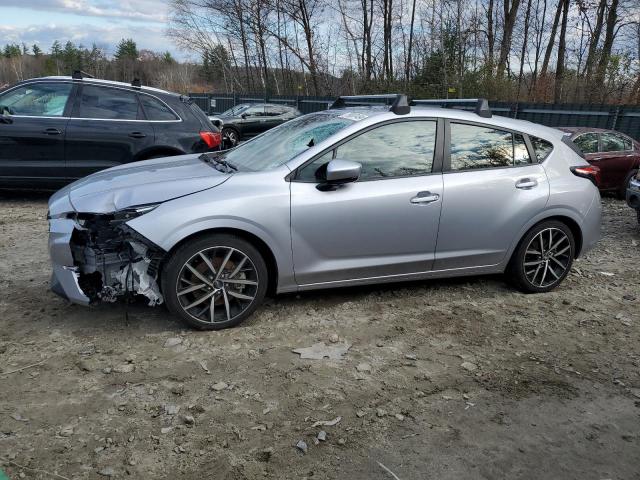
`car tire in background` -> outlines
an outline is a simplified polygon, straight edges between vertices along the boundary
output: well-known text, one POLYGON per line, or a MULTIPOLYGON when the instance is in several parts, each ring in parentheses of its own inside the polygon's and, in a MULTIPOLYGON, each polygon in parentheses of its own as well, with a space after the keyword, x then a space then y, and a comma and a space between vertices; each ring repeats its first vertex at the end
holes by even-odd
POLYGON ((508 271, 511 281, 517 288, 526 293, 541 293, 550 291, 559 285, 569 273, 575 256, 575 240, 571 229, 565 224, 556 220, 548 220, 540 223, 531 228, 520 241, 511 259, 508 271))
POLYGON ((165 264, 162 273, 162 290, 168 309, 190 326, 204 330, 216 330, 236 326, 253 313, 262 302, 266 294, 268 283, 268 275, 265 261, 257 249, 250 243, 242 238, 227 234, 207 234, 186 242, 176 250, 165 264))
POLYGON ((625 199, 626 195, 626 192, 632 179, 637 175, 638 171, 639 170, 631 170, 625 178, 624 182, 622 184, 619 188, 617 194, 618 198, 621 199, 625 199))
POLYGON ((226 148, 231 148, 236 147, 240 140, 240 135, 238 131, 233 128, 222 128, 222 139, 223 143, 226 148))

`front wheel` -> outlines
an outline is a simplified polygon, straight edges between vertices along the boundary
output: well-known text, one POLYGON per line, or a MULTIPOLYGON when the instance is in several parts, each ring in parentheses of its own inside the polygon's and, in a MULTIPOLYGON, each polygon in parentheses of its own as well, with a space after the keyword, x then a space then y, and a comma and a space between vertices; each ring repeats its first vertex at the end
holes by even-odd
POLYGON ((564 223, 553 220, 542 222, 531 229, 522 239, 513 255, 510 265, 510 276, 515 286, 525 293, 538 293, 547 292, 558 286, 568 274, 571 268, 575 254, 575 240, 572 232, 564 223))
POLYGON ((265 261, 253 245, 241 238, 226 234, 213 234, 198 238, 183 245, 173 254, 163 268, 162 279, 162 290, 169 310, 192 327, 204 330, 216 330, 235 326, 251 315, 262 302, 266 293, 268 277, 265 261))

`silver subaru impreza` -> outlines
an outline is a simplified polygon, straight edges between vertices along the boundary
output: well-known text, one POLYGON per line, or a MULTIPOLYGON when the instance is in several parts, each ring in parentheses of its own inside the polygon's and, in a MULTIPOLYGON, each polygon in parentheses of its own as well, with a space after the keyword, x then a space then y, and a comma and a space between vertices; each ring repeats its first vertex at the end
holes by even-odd
POLYGON ((165 303, 170 311, 195 328, 217 329, 235 326, 252 314, 267 294, 363 284, 505 272, 516 287, 525 292, 546 292, 560 285, 576 257, 590 250, 599 239, 601 212, 597 167, 591 167, 561 131, 523 121, 492 116, 485 100, 479 100, 473 112, 410 103, 400 94, 390 106, 350 106, 362 99, 342 96, 330 109, 296 118, 229 151, 152 160, 111 168, 80 180, 55 193, 49 201, 50 251, 53 267, 52 290, 73 302, 83 304, 145 296, 150 305, 165 303))

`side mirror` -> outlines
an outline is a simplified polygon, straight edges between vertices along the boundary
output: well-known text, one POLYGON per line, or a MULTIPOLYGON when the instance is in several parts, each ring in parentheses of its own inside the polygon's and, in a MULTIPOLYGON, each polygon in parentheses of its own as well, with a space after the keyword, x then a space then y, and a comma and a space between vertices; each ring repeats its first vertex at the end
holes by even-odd
POLYGON ((360 176, 362 168, 361 164, 356 162, 340 159, 335 159, 326 164, 324 175, 324 182, 318 185, 318 189, 323 191, 328 190, 334 190, 341 185, 357 181, 360 176))
POLYGON ((241 116, 242 119, 246 119, 248 116, 248 114, 246 113, 242 113, 241 116))

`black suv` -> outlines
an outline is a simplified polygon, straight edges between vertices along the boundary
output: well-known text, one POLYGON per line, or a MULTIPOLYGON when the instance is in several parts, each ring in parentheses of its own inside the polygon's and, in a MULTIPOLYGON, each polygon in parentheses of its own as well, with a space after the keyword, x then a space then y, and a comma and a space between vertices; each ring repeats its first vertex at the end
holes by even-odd
POLYGON ((131 84, 86 78, 76 73, 71 77, 49 77, 27 80, 0 91, 0 188, 55 188, 99 170, 134 161, 190 153, 196 153, 221 148, 221 134, 202 111, 187 97, 157 89, 141 86, 137 80, 131 84))
POLYGON ((271 104, 250 104, 240 104, 226 111, 219 115, 214 115, 209 117, 215 126, 221 129, 223 138, 223 145, 226 147, 234 147, 242 139, 254 136, 289 120, 302 115, 297 109, 291 106, 271 104))

